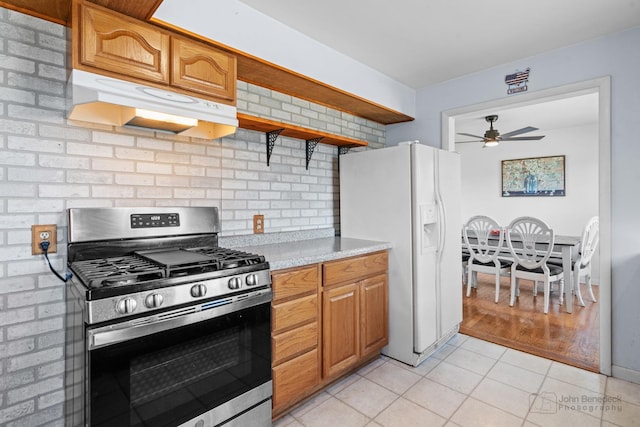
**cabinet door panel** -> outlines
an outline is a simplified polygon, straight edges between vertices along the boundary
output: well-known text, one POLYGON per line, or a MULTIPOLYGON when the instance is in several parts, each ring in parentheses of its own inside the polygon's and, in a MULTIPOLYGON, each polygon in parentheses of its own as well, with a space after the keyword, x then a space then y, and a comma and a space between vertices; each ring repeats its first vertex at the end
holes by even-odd
POLYGON ((98 68, 127 76, 140 78, 158 83, 169 84, 169 57, 170 39, 169 34, 151 26, 136 22, 113 12, 106 12, 101 9, 83 5, 81 9, 80 42, 74 49, 79 49, 79 62, 85 65, 98 68))
POLYGON ((358 297, 358 286, 356 283, 332 288, 323 291, 323 308, 322 312, 323 336, 323 377, 330 377, 343 371, 357 363, 359 356, 359 349, 360 319, 358 297))
POLYGON ((319 382, 318 350, 316 349, 311 351, 275 367, 272 369, 274 389, 273 392, 273 409, 274 415, 278 413, 307 396, 310 392, 319 382))
POLYGON ((388 269, 388 256, 386 251, 363 256, 325 263, 323 267, 323 284, 326 286, 358 280, 368 275, 384 272, 388 269))
POLYGON ((273 336, 272 341, 272 351, 273 355, 272 360, 274 366, 289 358, 297 354, 303 353, 318 347, 318 323, 314 322, 295 329, 279 334, 273 336))
POLYGON ((362 281, 360 291, 361 339, 361 355, 363 357, 369 353, 380 350, 383 347, 388 344, 388 280, 386 274, 366 279, 362 281))
POLYGON ((172 53, 171 85, 209 96, 235 103, 236 95, 236 61, 234 56, 225 52, 217 50, 209 46, 190 40, 177 37, 171 37, 172 53))
POLYGON ((318 299, 316 293, 309 296, 278 304, 274 304, 272 308, 272 333, 279 333, 289 328, 316 320, 318 315, 318 299))

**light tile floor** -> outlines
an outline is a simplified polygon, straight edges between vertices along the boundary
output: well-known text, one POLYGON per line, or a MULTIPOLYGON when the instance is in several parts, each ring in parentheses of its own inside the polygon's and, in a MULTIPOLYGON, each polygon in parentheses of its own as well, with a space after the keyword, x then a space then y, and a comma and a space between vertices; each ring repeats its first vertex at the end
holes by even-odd
POLYGON ((459 334, 416 368, 382 356, 353 374, 332 385, 275 422, 274 427, 337 427, 382 426, 386 427, 433 426, 560 426, 564 427, 617 426, 640 426, 640 385, 582 370, 470 337, 459 334))

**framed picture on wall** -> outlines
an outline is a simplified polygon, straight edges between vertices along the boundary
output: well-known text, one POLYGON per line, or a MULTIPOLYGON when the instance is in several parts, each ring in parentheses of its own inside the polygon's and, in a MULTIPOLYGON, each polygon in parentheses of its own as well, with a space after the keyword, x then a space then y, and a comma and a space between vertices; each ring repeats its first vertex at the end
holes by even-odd
POLYGON ((505 160, 501 161, 502 191, 502 197, 531 197, 539 196, 550 197, 565 196, 565 155, 505 160))

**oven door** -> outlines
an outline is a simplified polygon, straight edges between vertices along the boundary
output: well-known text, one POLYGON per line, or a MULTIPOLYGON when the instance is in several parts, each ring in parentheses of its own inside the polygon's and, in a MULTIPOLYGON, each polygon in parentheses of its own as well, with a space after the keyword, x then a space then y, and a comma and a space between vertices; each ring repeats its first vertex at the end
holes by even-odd
POLYGON ((256 297, 216 307, 214 302, 119 324, 99 327, 87 330, 89 392, 86 397, 88 424, 92 426, 160 426, 271 425, 271 365, 270 310, 271 290, 256 297))

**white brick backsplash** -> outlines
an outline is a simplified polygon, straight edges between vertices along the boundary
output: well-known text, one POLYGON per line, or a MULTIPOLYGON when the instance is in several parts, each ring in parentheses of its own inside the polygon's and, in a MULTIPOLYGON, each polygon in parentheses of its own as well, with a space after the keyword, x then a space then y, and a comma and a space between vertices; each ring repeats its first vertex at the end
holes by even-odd
POLYGON ((130 148, 115 147, 115 158, 125 159, 145 161, 154 161, 154 152, 150 150, 141 150, 130 148))
POLYGON ((67 154, 80 155, 84 156, 113 158, 113 147, 106 146, 102 145, 90 144, 79 142, 67 142, 67 154))
MULTIPOLYGON (((12 340, 21 339, 25 337, 48 332, 61 330, 63 323, 62 318, 55 318, 38 321, 27 322, 17 325, 10 326, 6 328, 6 336, 7 340, 12 340)), ((22 356, 11 360, 8 366, 8 371, 23 369, 26 367, 33 366, 46 361, 56 360, 59 358, 51 355, 62 354, 62 349, 54 348, 54 349, 22 356), (22 360, 28 356, 29 360, 22 360), (51 360, 47 357, 52 356, 51 360)))
MULTIPOLYGON (((24 73, 31 74, 35 73, 36 69, 36 64, 33 60, 26 58, 20 58, 4 55, 0 56, 0 67, 7 70, 13 70, 20 71, 24 73)), ((3 99, 5 99, 4 96, 6 88, 2 88, 3 99)))
POLYGON ((130 147, 134 146, 136 140, 133 136, 95 131, 92 134, 92 142, 97 143, 106 144, 116 146, 121 146, 130 147))
POLYGON ((23 200, 13 199, 9 199, 7 202, 7 212, 10 213, 43 212, 61 212, 64 208, 64 200, 49 199, 45 200, 39 199, 34 200, 32 199, 23 200))
MULTIPOLYGON (((0 119, 0 127, 3 131, 12 133, 18 135, 35 135, 37 127, 35 124, 22 121, 2 119, 0 119)), ((13 148, 8 143, 5 145, 9 148, 13 148)))
MULTIPOLYGON (((147 187, 149 188, 136 188, 136 197, 140 199, 160 199, 158 198, 168 199, 173 197, 173 189, 169 188, 147 187)), ((148 203, 149 205, 153 205, 153 203, 148 203)))
POLYGON ((31 291, 26 293, 18 293, 7 295, 7 308, 15 308, 33 305, 50 301, 62 301, 64 298, 64 291, 62 287, 55 288, 35 291, 31 291))
POLYGON ((121 174, 119 173, 115 175, 115 183, 121 185, 134 185, 149 186, 154 185, 155 181, 154 177, 151 175, 127 174, 121 174))
POLYGON ((9 137, 7 146, 10 149, 21 151, 32 151, 40 153, 44 152, 49 153, 64 153, 64 142, 51 139, 45 139, 47 140, 33 138, 21 137, 15 137, 9 137))
MULTIPOLYGON (((50 168, 75 169, 90 169, 90 162, 89 158, 64 156, 40 154, 38 157, 38 162, 39 166, 50 168)), ((68 172, 69 174, 74 172, 68 172)))
POLYGON ((106 198, 133 198, 135 190, 132 186, 115 186, 97 185, 93 185, 91 193, 93 197, 106 198))
POLYGON ((48 49, 35 47, 35 46, 9 40, 7 47, 7 52, 13 56, 27 58, 38 58, 38 61, 56 65, 63 65, 65 61, 65 54, 63 53, 52 51, 48 49))
POLYGON ((114 182, 114 177, 112 173, 108 173, 92 171, 91 172, 71 171, 66 171, 66 181, 69 183, 76 183, 99 184, 110 184, 114 182))
POLYGON ((54 390, 59 390, 63 384, 62 378, 50 378, 43 381, 38 382, 19 388, 17 388, 7 392, 7 403, 12 404, 20 402, 54 390))
MULTIPOLYGON (((18 181, 41 182, 64 182, 64 172, 45 169, 21 168, 8 168, 7 173, 8 181, 18 181)), ((18 185, 14 194, 14 195, 18 196, 23 194, 18 185)))
MULTIPOLYGON (((36 377, 40 379, 47 378, 53 376, 62 374, 64 371, 64 361, 60 360, 62 361, 58 361, 38 366, 36 370, 36 377)), ((61 335, 63 337, 62 340, 64 340, 63 333, 57 335, 61 335)))
POLYGON ((10 421, 16 419, 20 418, 33 413, 35 409, 35 405, 34 401, 28 401, 16 405, 8 406, 3 405, 2 409, 0 409, 0 425, 4 425, 10 421))
POLYGON ((38 191, 38 197, 53 197, 51 196, 69 198, 85 197, 89 197, 90 193, 90 189, 88 185, 50 185, 40 184, 38 191))
POLYGON ((135 167, 135 163, 131 161, 120 160, 100 159, 92 159, 91 164, 91 168, 95 170, 104 170, 124 172, 133 172, 135 167))
MULTIPOLYGON (((239 129, 232 135, 212 141, 112 126, 72 121, 65 119, 67 28, 0 7, 0 182, 0 383, 0 425, 14 426, 63 425, 64 327, 64 285, 51 273, 44 257, 31 255, 31 224, 58 224, 58 253, 49 256, 57 271, 64 271, 66 264, 66 209, 73 207, 151 206, 216 206, 220 208, 222 237, 251 234, 253 214, 264 213, 266 232, 293 231, 315 228, 339 228, 337 148, 320 143, 316 146, 308 171, 305 167, 305 141, 287 137, 278 137, 268 167, 266 163, 266 133, 239 129)), ((244 82, 237 82, 238 112, 345 136, 355 135, 375 148, 384 145, 385 126, 316 104, 244 82)))
MULTIPOLYGON (((183 166, 177 165, 173 167, 176 175, 195 176, 206 176, 206 170, 204 167, 196 166, 183 166)), ((157 177, 164 179, 169 179, 172 177, 157 177)))
POLYGON ((30 370, 22 370, 17 372, 11 373, 7 373, 3 375, 3 380, 0 384, 0 391, 2 391, 23 386, 26 384, 33 383, 36 378, 33 370, 29 369, 30 370))
POLYGON ((36 185, 32 184, 0 183, 0 197, 14 196, 29 197, 33 197, 37 195, 36 189, 36 185))

